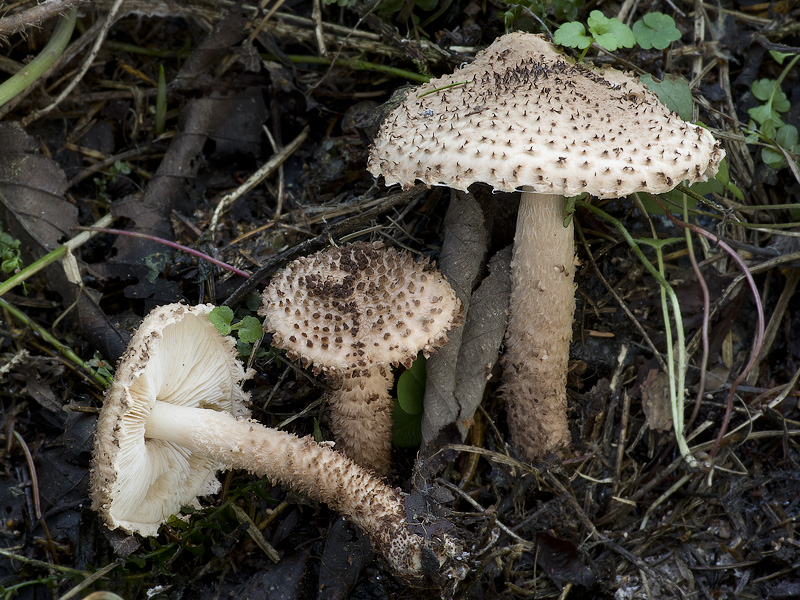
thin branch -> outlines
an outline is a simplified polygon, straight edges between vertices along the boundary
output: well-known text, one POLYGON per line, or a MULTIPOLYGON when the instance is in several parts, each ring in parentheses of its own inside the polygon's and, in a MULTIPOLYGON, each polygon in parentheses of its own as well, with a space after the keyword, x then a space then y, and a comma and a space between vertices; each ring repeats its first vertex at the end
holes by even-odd
POLYGON ((12 35, 31 27, 39 27, 44 22, 57 15, 62 14, 86 0, 51 0, 48 2, 43 2, 31 8, 12 15, 0 18, 0 36, 12 35))

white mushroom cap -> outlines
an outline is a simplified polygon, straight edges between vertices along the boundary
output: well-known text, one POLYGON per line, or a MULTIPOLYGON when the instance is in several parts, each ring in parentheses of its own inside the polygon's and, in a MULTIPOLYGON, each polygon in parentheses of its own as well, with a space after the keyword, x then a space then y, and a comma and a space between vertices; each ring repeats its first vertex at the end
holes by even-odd
POLYGON ((330 375, 360 376, 375 368, 384 371, 387 365, 410 365, 420 351, 427 353, 447 342, 446 331, 460 322, 461 304, 445 278, 425 260, 417 262, 406 252, 386 248, 379 242, 369 243, 360 242, 333 248, 296 260, 275 276, 263 294, 264 305, 260 311, 265 317, 264 331, 274 332, 273 345, 286 349, 290 360, 300 360, 303 365, 313 364, 314 373, 324 372, 330 375))
POLYGON ((98 423, 91 476, 93 508, 99 512, 110 529, 120 528, 145 535, 155 535, 160 524, 183 506, 197 506, 196 497, 213 493, 220 487, 215 473, 225 466, 203 455, 195 454, 171 442, 145 438, 145 425, 149 414, 157 400, 180 406, 211 409, 242 417, 247 414, 244 404, 249 395, 241 389, 241 382, 250 376, 235 357, 236 352, 232 338, 221 335, 207 317, 214 305, 189 306, 173 304, 158 308, 148 315, 136 332, 118 364, 113 385, 106 391, 106 398, 98 423))
POLYGON ((453 74, 435 79, 411 91, 406 100, 385 118, 370 153, 368 168, 373 175, 383 174, 387 184, 413 185, 415 180, 465 190, 476 181, 490 184, 495 190, 512 191, 525 187, 536 193, 572 196, 586 192, 600 198, 621 197, 637 191, 663 193, 685 180, 692 183, 713 177, 725 153, 710 133, 701 127, 686 123, 660 103, 656 95, 628 74, 610 68, 599 70, 564 57, 540 36, 518 32, 504 35, 453 74))

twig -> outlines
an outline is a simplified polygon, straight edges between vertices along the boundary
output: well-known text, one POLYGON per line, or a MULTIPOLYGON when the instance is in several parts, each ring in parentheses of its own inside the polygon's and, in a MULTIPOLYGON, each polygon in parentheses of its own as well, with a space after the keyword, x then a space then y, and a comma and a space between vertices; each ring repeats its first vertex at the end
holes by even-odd
POLYGON ((86 577, 92 576, 89 572, 63 566, 16 554, 4 548, 0 548, 0 556, 3 556, 12 560, 16 560, 23 563, 47 569, 52 569, 72 576, 76 575, 86 577))
POLYGON ((11 35, 30 27, 38 27, 45 21, 59 14, 63 13, 86 0, 51 0, 48 2, 43 2, 26 10, 17 13, 13 15, 0 18, 0 36, 11 35))
MULTIPOLYGON (((61 92, 56 99, 43 108, 28 115, 22 119, 23 126, 26 126, 41 117, 47 114, 59 105, 72 91, 82 79, 91 66, 97 56, 102 45, 124 0, 114 0, 96 40, 94 45, 85 59, 78 72, 71 77, 69 83, 61 92)), ((72 9, 74 21, 74 13, 75 9, 72 9)))
MULTIPOLYGON (((98 580, 117 567, 123 565, 125 561, 121 557, 115 561, 101 568, 87 577, 86 579, 75 586, 59 598, 59 600, 68 600, 98 580)), ((105 600, 112 600, 113 597, 120 598, 114 594, 109 593, 108 597, 104 596, 105 600)), ((91 598, 95 594, 91 594, 85 598, 91 598)))
POLYGON ((321 0, 313 0, 312 13, 312 19, 314 23, 314 27, 315 37, 319 54, 320 56, 327 57, 328 53, 324 38, 322 26, 323 22, 322 19, 321 0))
MULTIPOLYGON (((8 291, 25 281, 34 274, 58 260, 64 258, 73 250, 80 246, 94 236, 94 233, 81 233, 61 246, 50 252, 30 265, 0 284, 0 297, 8 291)), ((103 217, 95 223, 95 226, 102 227, 109 224, 114 220, 110 214, 103 217)))
POLYGON ((307 125, 297 137, 279 152, 277 152, 263 165, 255 172, 241 185, 232 192, 227 194, 220 200, 215 209, 209 225, 209 229, 213 239, 221 217, 240 197, 250 191, 273 172, 277 168, 283 164, 299 147, 305 140, 310 130, 307 125))
POLYGON ((36 468, 33 459, 32 455, 24 439, 18 431, 14 428, 13 436, 23 451, 29 469, 31 481, 31 490, 33 501, 34 511, 34 515, 39 522, 42 516, 37 474, 36 468))
POLYGON ((250 274, 224 262, 214 258, 202 252, 163 238, 143 233, 117 229, 100 227, 77 227, 80 229, 97 233, 103 233, 121 235, 143 239, 155 242, 187 253, 218 266, 244 278, 249 278, 250 274))
POLYGON ((31 328, 34 332, 59 351, 63 356, 88 372, 94 380, 104 388, 110 387, 111 383, 111 379, 101 374, 96 370, 91 367, 76 354, 72 349, 61 342, 48 331, 26 316, 26 314, 9 303, 4 299, 0 297, 0 308, 4 309, 24 325, 31 328))
MULTIPOLYGON (((483 514, 486 514, 486 509, 464 491, 457 486, 446 480, 441 478, 437 478, 437 483, 447 488, 457 495, 483 514)), ((533 543, 519 536, 501 522, 499 519, 495 518, 494 522, 500 530, 517 542, 526 546, 532 547, 533 543)))
MULTIPOLYGON (((598 530, 580 504, 561 481, 558 480, 554 474, 550 472, 545 472, 546 479, 559 493, 564 498, 565 498, 579 519, 587 529, 592 537, 594 537, 613 551, 623 557, 639 569, 645 572, 651 577, 660 581, 673 592, 679 592, 678 587, 672 582, 660 577, 656 571, 642 559, 609 538, 598 530)), ((679 459, 675 462, 677 463, 682 459, 679 459)))

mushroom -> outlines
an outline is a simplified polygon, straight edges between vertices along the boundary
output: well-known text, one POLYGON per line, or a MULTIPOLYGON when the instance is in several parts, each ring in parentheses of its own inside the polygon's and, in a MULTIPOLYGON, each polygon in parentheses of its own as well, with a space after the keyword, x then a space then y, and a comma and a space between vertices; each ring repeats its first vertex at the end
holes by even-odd
POLYGON ((114 384, 108 389, 98 422, 91 472, 92 505, 110 528, 148 536, 155 535, 160 525, 184 505, 197 505, 196 497, 213 493, 220 487, 215 473, 222 468, 240 468, 301 491, 316 501, 324 502, 363 529, 391 568, 411 584, 442 583, 463 577, 460 546, 450 534, 426 537, 413 530, 415 525, 407 519, 402 495, 343 455, 309 437, 302 438, 249 421, 244 403, 249 397, 239 386, 250 375, 236 359, 233 339, 221 335, 207 317, 213 305, 188 306, 175 304, 157 308, 144 319, 117 366, 114 384))
POLYGON ((565 197, 587 193, 600 198, 617 198, 636 192, 664 193, 683 181, 702 182, 715 174, 725 153, 707 129, 685 122, 665 108, 654 94, 631 76, 611 68, 597 69, 562 56, 541 36, 516 32, 501 37, 459 70, 418 87, 384 119, 370 152, 368 168, 373 175, 383 175, 387 184, 410 186, 416 181, 464 190, 477 181, 487 183, 500 191, 522 190, 512 262, 513 283, 504 362, 504 386, 512 443, 532 462, 566 445, 570 438, 566 415, 566 380, 574 307, 574 245, 572 221, 565 211, 565 197))
POLYGON ((415 261, 409 253, 387 248, 380 242, 360 242, 328 249, 293 262, 273 278, 263 295, 264 330, 273 333, 273 345, 286 350, 290 360, 299 360, 303 367, 311 366, 315 374, 324 373, 335 388, 329 396, 331 411, 330 425, 338 448, 359 464, 382 475, 389 470, 391 448, 392 402, 389 392, 393 382, 392 366, 402 364, 408 368, 421 350, 426 357, 437 347, 447 343, 446 331, 460 323, 461 304, 445 278, 425 260, 415 261))

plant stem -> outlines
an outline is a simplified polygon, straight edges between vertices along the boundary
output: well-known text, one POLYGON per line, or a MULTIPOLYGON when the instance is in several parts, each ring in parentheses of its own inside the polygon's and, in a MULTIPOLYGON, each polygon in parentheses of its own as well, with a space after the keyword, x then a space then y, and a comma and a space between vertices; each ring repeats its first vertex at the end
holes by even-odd
MULTIPOLYGON (((25 281, 39 271, 65 256, 67 253, 80 246, 94 236, 94 233, 86 232, 79 234, 69 241, 50 252, 19 272, 0 284, 0 297, 5 293, 25 281)), ((103 217, 94 224, 101 227, 110 224, 114 220, 110 214, 103 217)))
MULTIPOLYGON (((357 59, 348 58, 340 56, 334 60, 312 55, 304 55, 288 54, 285 58, 294 63, 299 63, 328 65, 335 64, 349 68, 353 70, 366 70, 379 72, 403 78, 421 83, 426 83, 430 80, 429 76, 413 72, 408 70, 357 59)), ((262 59, 275 61, 278 58, 269 54, 263 54, 262 59)))
MULTIPOLYGON (((682 456, 689 467, 694 469, 700 465, 692 454, 685 437, 683 412, 684 408, 683 393, 685 379, 686 357, 684 333, 679 303, 676 294, 661 272, 653 266, 644 254, 638 244, 619 220, 613 217, 601 209, 581 200, 576 200, 577 204, 596 214, 613 225, 622 235, 642 264, 661 286, 668 360, 667 367, 669 376, 670 398, 673 422, 677 444, 682 456), (676 374, 673 356, 672 335, 666 301, 668 296, 674 318, 678 353, 678 368, 676 374)), ((659 264, 659 268, 663 270, 663 265, 660 247, 655 243, 659 264)))
POLYGON ((62 53, 70 39, 76 23, 76 8, 71 8, 63 17, 59 17, 59 21, 55 28, 49 41, 42 51, 20 71, 12 76, 0 85, 0 106, 5 104, 34 83, 51 67, 62 53))
POLYGON ((0 297, 0 308, 4 309, 24 325, 30 328, 44 340, 59 351, 62 355, 89 373, 91 377, 103 387, 106 388, 110 386, 112 382, 111 378, 104 376, 90 366, 84 361, 69 347, 60 341, 48 331, 31 319, 24 313, 13 305, 9 303, 4 299, 0 297))
POLYGON ((244 278, 249 278, 250 274, 235 267, 212 257, 202 252, 171 241, 166 239, 137 232, 103 227, 96 227, 81 227, 77 228, 87 231, 112 234, 134 237, 156 242, 192 255, 230 271, 244 278))

